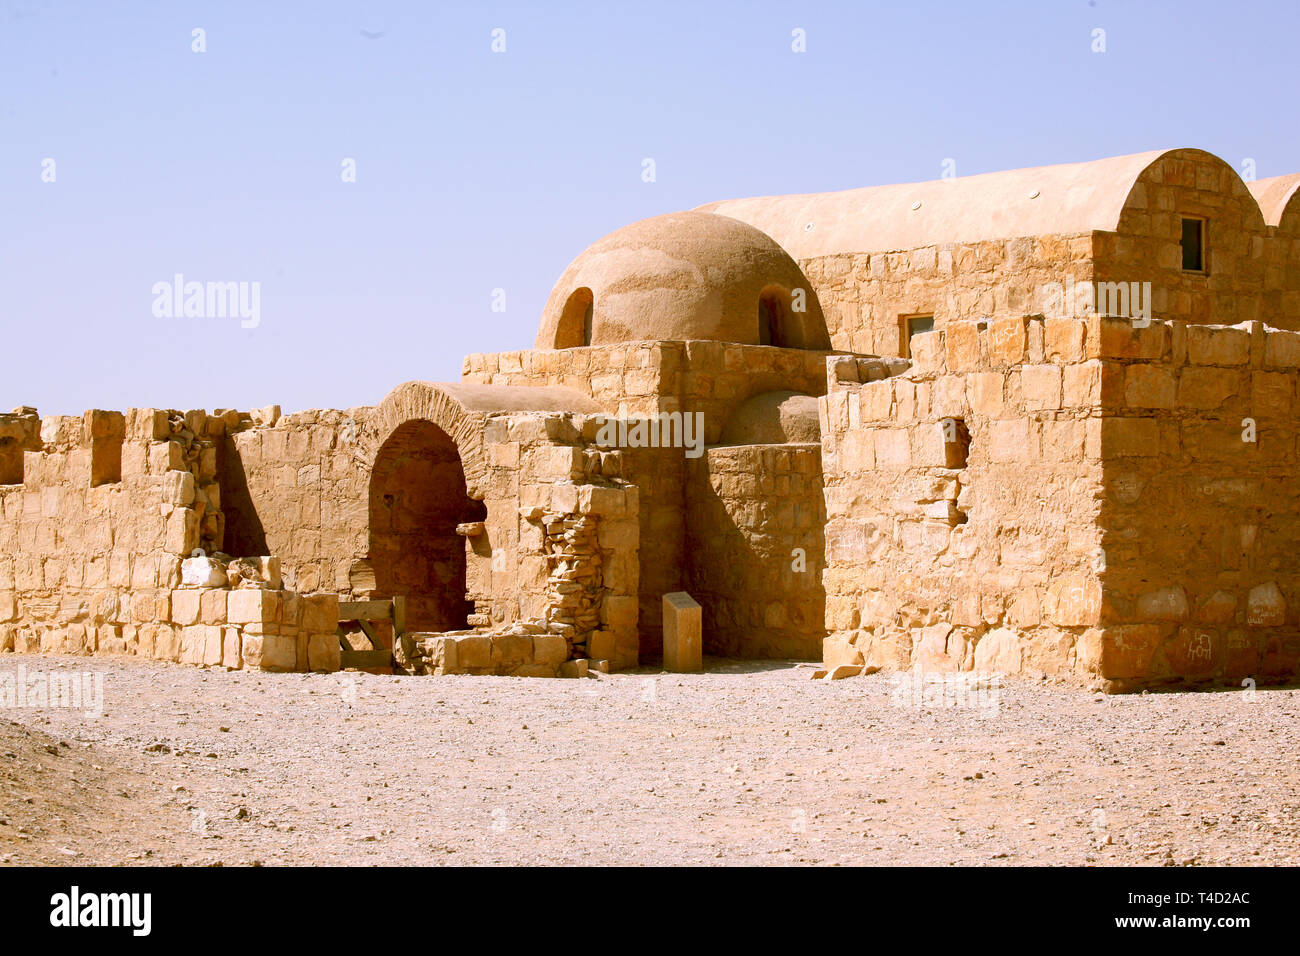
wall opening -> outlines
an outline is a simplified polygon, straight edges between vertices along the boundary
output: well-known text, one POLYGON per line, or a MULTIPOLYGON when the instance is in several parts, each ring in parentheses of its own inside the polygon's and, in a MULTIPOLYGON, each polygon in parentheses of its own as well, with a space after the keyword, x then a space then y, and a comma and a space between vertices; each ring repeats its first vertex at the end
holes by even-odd
POLYGON ((783 348, 801 348, 803 344, 799 328, 792 311, 791 298, 788 292, 782 288, 773 286, 765 289, 760 293, 758 305, 759 344, 783 348))
POLYGON ((911 358, 911 339, 916 335, 934 331, 934 314, 919 314, 918 315, 904 316, 900 318, 900 357, 911 358))
POLYGON ((90 487, 106 484, 120 482, 122 474, 122 449, 125 436, 125 416, 119 412, 92 410, 85 413, 83 420, 85 431, 89 434, 91 449, 91 466, 90 487))
POLYGON ((456 444, 444 430, 425 420, 412 420, 398 427, 381 447, 371 474, 369 496, 369 561, 374 577, 373 597, 381 600, 401 595, 407 598, 407 630, 436 632, 466 628, 472 604, 466 597, 466 543, 455 531, 459 523, 484 520, 487 511, 483 503, 468 497, 463 466, 456 444))
POLYGON ((1205 272, 1204 246, 1206 220, 1198 218, 1184 217, 1181 220, 1181 240, 1182 270, 1193 272, 1205 272))
POLYGON ((0 485, 15 485, 22 484, 24 479, 23 464, 23 447, 17 440, 11 437, 0 437, 0 485))
POLYGON ((592 327, 594 307, 594 297, 591 289, 584 287, 576 290, 570 295, 564 306, 556 331, 554 347, 560 349, 590 346, 592 341, 592 327))

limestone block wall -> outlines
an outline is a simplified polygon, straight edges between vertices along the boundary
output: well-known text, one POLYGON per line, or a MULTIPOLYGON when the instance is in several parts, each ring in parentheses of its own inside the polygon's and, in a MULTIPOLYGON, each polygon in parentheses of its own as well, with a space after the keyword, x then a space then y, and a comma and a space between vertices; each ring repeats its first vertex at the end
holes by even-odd
POLYGON ((1101 339, 1103 361, 1102 396, 1107 415, 1102 435, 1105 492, 1100 516, 1106 567, 1102 574, 1104 635, 1099 670, 1118 689, 1181 681, 1223 680, 1236 684, 1246 677, 1267 681, 1289 679, 1300 669, 1300 568, 1295 559, 1295 541, 1300 534, 1299 413, 1295 402, 1300 373, 1300 334, 1248 323, 1230 327, 1158 323, 1141 330, 1123 322, 1106 321, 1101 339))
POLYGON ((1269 228, 1264 257, 1264 291, 1261 317, 1267 324, 1284 329, 1297 330, 1300 313, 1300 200, 1293 197, 1278 226, 1269 228))
POLYGON ((291 591, 259 585, 239 587, 215 585, 118 592, 106 589, 96 591, 81 614, 63 623, 28 622, 0 626, 0 649, 6 652, 109 656, 136 656, 191 665, 274 671, 338 671, 340 664, 337 596, 332 594, 301 595, 291 591))
POLYGON ((392 456, 385 450, 375 407, 319 411, 243 420, 227 441, 224 479, 231 514, 229 535, 233 552, 274 553, 281 557, 286 587, 329 590, 359 601, 402 593, 417 600, 451 594, 438 567, 452 563, 452 547, 463 559, 464 579, 450 579, 468 601, 464 622, 450 625, 436 614, 410 618, 412 630, 495 628, 517 621, 548 621, 548 612, 562 605, 547 564, 545 514, 587 521, 600 541, 590 549, 603 562, 597 598, 582 611, 597 614, 599 625, 568 636, 584 638, 593 631, 601 656, 624 666, 635 664, 637 565, 637 489, 622 479, 622 452, 595 449, 596 424, 577 414, 528 412, 483 414, 468 427, 475 439, 459 447, 460 468, 473 476, 473 487, 435 482, 438 462, 424 462, 412 440, 409 454, 392 456), (431 516, 406 514, 443 498, 464 499, 468 493, 479 510, 455 514, 436 528, 438 554, 427 544, 404 550, 400 539, 417 540, 418 534, 392 536, 394 515, 423 520, 431 516))
POLYGON ((219 549, 223 532, 220 489, 216 473, 216 444, 229 421, 221 415, 134 408, 126 413, 93 410, 80 417, 46 416, 34 431, 35 411, 22 409, 17 416, 0 416, 0 435, 22 429, 22 465, 5 476, 15 480, 0 486, 0 637, 6 647, 100 649, 117 652, 137 638, 128 628, 154 621, 160 594, 179 585, 181 561, 196 548, 219 549))
MULTIPOLYGON (((469 383, 517 385, 562 385, 591 396, 613 416, 634 417, 670 412, 701 413, 706 443, 718 442, 724 424, 741 402, 758 393, 783 388, 820 396, 825 390, 824 360, 827 353, 706 341, 652 342, 555 350, 534 350, 466 356, 462 378, 469 383)), ((640 612, 641 656, 657 657, 662 651, 662 595, 686 587, 684 570, 692 561, 687 549, 686 501, 687 461, 681 448, 626 448, 619 451, 618 473, 608 461, 600 473, 620 475, 639 489, 640 612)), ((595 447, 596 423, 589 420, 583 434, 587 456, 605 454, 595 447)))
MULTIPOLYGON (((1281 313, 1263 315, 1267 231, 1258 204, 1236 172, 1216 156, 1197 150, 1180 150, 1157 159, 1134 184, 1114 232, 1097 232, 1093 238, 1096 281, 1151 282, 1154 317, 1201 323, 1232 323, 1260 319, 1282 326, 1288 316, 1281 313), (1203 274, 1182 271, 1181 218, 1204 217, 1206 270, 1203 274)), ((1300 283, 1290 287, 1300 293, 1300 283)))
POLYGON ((828 359, 828 391, 821 404, 826 512, 826 663, 947 671, 1067 674, 1086 672, 1101 609, 1099 570, 1102 534, 1096 523, 1104 481, 1100 454, 1102 365, 1097 357, 1096 332, 1081 320, 1010 317, 983 323, 963 320, 913 340, 913 363, 903 374, 889 376, 884 364, 828 359))
POLYGON ((902 320, 906 315, 933 314, 936 330, 952 321, 1002 315, 1032 314, 1041 311, 1042 290, 1045 284, 1093 281, 1093 234, 1071 234, 931 245, 914 249, 872 253, 843 254, 798 260, 822 304, 834 348, 879 356, 902 356, 902 320))
POLYGON ((704 652, 711 655, 763 658, 819 659, 825 630, 825 595, 821 579, 824 561, 824 504, 820 463, 821 447, 815 444, 715 446, 688 464, 686 588, 702 607, 704 652))
POLYGON ((368 550, 369 465, 359 440, 371 410, 367 408, 344 410, 310 410, 282 417, 273 407, 255 417, 245 415, 228 433, 222 447, 221 476, 227 519, 226 552, 236 556, 276 554, 281 558, 288 587, 302 591, 329 590, 352 594, 352 564, 368 550))

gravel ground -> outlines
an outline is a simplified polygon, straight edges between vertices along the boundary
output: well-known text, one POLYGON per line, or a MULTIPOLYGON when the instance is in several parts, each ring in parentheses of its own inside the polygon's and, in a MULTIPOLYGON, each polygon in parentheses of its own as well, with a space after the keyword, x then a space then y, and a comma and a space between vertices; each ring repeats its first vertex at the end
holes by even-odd
POLYGON ((886 674, 815 683, 806 665, 711 660, 702 675, 669 675, 650 670, 578 680, 477 677, 387 677, 364 674, 292 675, 217 671, 128 659, 8 657, 0 667, 103 673, 105 714, 95 719, 67 709, 8 709, 0 734, 0 863, 379 864, 1295 864, 1300 861, 1300 689, 1103 696, 1068 686, 1006 681, 974 707, 917 706, 886 674))

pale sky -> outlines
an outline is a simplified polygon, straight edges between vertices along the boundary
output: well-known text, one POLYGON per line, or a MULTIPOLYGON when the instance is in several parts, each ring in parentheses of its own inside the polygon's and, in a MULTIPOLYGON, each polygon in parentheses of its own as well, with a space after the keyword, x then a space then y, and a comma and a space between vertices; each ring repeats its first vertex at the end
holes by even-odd
POLYGON ((1300 170, 1294 43, 1300 32, 1300 4, 1046 0, 1018 3, 616 2, 531 4, 379 2, 122 2, 0 0, 0 287, 4 288, 0 410, 23 404, 71 415, 91 407, 339 407, 374 403, 405 379, 456 380, 464 353, 531 347, 542 305, 565 265, 602 234, 641 218, 738 196, 817 191, 938 178, 949 158, 960 175, 1180 146, 1203 147, 1261 178, 1300 170), (245 329, 237 317, 156 317, 153 287, 179 273, 188 281, 260 283, 260 324, 245 329), (642 181, 643 160, 654 160, 655 182, 642 181), (356 182, 341 179, 346 159, 355 160, 356 182), (505 312, 492 311, 495 289, 505 290, 505 312), (505 52, 492 52, 495 29, 504 30, 505 52), (794 30, 806 36, 806 52, 792 50, 794 30))

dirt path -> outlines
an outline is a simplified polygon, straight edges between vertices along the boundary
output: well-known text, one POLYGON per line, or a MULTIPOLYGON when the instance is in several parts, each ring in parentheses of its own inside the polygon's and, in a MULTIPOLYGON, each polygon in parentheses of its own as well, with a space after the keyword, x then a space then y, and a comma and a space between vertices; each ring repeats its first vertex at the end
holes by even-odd
POLYGON ((997 692, 996 709, 923 708, 900 703, 888 676, 812 683, 808 670, 787 664, 711 661, 708 674, 687 676, 643 672, 569 681, 486 677, 414 678, 226 672, 132 660, 7 657, 0 668, 103 672, 105 711, 97 720, 67 709, 8 709, 0 727, 0 861, 62 863, 522 864, 535 863, 1271 864, 1300 862, 1300 689, 1104 697, 1076 689, 1011 681, 997 692))

